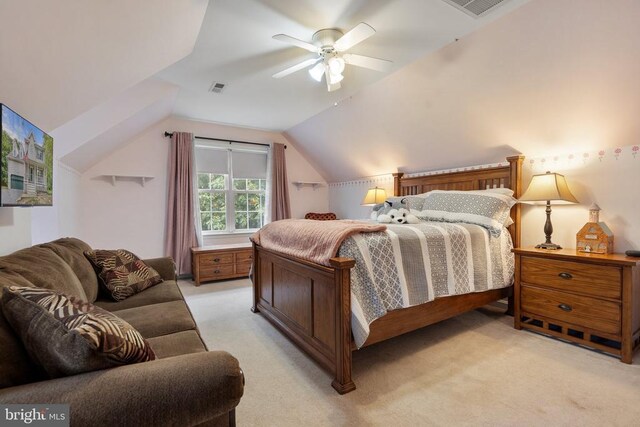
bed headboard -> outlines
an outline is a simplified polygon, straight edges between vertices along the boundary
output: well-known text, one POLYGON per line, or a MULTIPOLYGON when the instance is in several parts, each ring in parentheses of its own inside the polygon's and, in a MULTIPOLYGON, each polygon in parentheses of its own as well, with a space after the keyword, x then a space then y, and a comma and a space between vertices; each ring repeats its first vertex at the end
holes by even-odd
MULTIPOLYGON (((422 176, 404 177, 404 173, 394 173, 394 195, 399 196, 420 194, 433 190, 480 190, 488 188, 505 187, 513 190, 515 199, 522 195, 522 164, 525 156, 507 156, 508 165, 501 166, 422 176)), ((516 204, 511 211, 511 217, 515 223, 509 229, 515 247, 520 247, 520 204, 516 204)))

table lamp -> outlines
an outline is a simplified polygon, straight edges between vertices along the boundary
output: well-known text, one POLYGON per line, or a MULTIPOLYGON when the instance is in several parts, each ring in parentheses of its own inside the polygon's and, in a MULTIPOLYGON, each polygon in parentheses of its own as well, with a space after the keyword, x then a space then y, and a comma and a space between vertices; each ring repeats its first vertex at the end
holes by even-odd
POLYGON ((387 197, 385 190, 376 186, 376 187, 369 189, 364 199, 360 205, 367 206, 373 206, 380 203, 384 203, 387 197))
POLYGON ((544 232, 546 237, 546 241, 536 246, 538 248, 552 250, 563 249, 559 245, 552 243, 551 239, 553 228, 551 221, 551 201, 558 202, 555 204, 578 203, 577 199, 573 195, 569 189, 564 175, 547 171, 545 174, 534 175, 526 191, 519 200, 521 202, 535 202, 546 201, 546 221, 544 227, 544 232))

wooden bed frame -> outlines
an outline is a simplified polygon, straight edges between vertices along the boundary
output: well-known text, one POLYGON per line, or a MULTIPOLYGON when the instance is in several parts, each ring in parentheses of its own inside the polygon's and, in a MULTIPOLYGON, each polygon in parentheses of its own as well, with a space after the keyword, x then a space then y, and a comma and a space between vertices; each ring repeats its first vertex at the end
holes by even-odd
MULTIPOLYGON (((330 260, 331 268, 265 249, 254 243, 253 288, 253 312, 260 312, 283 333, 321 365, 335 375, 332 385, 341 395, 354 390, 355 385, 352 379, 352 353, 355 349, 351 332, 350 270, 355 264, 354 259, 337 257, 330 260)), ((370 324, 370 333, 364 347, 452 317, 507 297, 512 306, 512 287, 482 292, 444 297, 416 306, 391 311, 370 324)), ((403 173, 394 173, 394 196, 413 195, 436 189, 453 190, 471 190, 499 187, 512 188, 516 198, 521 195, 522 187, 521 179, 523 156, 507 157, 508 165, 423 176, 404 177, 403 173)), ((510 213, 514 223, 509 229, 515 247, 520 247, 520 207, 517 203, 510 213)))

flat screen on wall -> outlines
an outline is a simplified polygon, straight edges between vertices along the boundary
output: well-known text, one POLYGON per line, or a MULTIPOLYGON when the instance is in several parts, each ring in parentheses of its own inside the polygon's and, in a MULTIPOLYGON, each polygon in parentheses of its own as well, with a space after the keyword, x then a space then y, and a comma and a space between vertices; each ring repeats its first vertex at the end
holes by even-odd
POLYGON ((0 128, 1 132, 0 181, 0 206, 51 206, 53 201, 52 193, 53 187, 53 138, 3 104, 0 104, 1 114, 0 128))

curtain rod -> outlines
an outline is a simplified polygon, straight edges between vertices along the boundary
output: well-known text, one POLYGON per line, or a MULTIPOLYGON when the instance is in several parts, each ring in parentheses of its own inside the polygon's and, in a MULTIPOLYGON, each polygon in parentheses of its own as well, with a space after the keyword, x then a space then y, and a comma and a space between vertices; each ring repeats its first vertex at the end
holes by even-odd
MULTIPOLYGON (((270 147, 271 145, 269 144, 244 141, 225 139, 216 138, 208 137, 194 136, 195 139, 218 141, 233 143, 237 143, 253 145, 264 146, 270 147)), ((164 133, 165 138, 166 137, 172 137, 173 135, 174 134, 166 131, 164 133)), ((285 144, 284 148, 286 149, 287 147, 285 144)))

